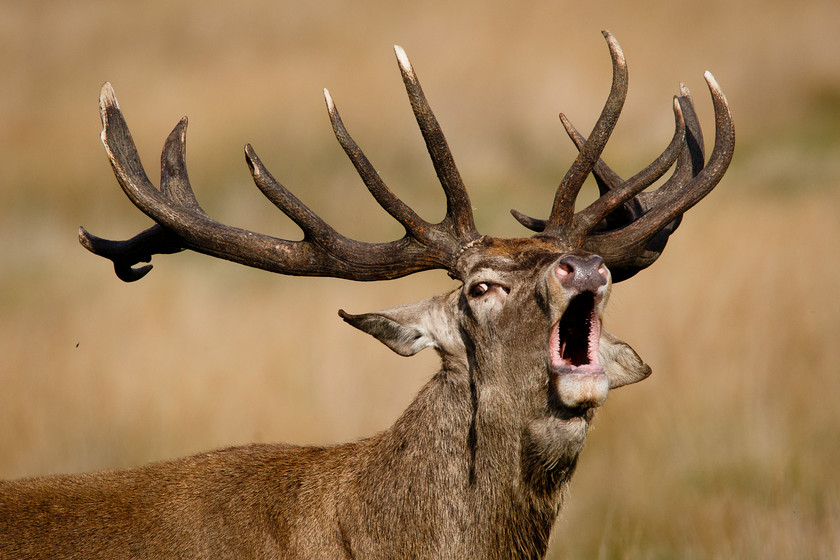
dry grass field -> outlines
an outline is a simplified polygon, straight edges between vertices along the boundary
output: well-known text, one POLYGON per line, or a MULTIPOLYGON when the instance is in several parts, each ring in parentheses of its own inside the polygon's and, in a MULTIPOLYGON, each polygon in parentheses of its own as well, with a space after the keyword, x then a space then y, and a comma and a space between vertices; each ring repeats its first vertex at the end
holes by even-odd
POLYGON ((75 240, 79 224, 104 237, 126 238, 150 224, 119 191, 99 141, 97 94, 102 81, 111 80, 152 178, 165 135, 184 113, 190 116, 188 163, 193 184, 207 211, 225 222, 288 237, 298 234, 252 185, 240 147, 250 141, 273 174, 341 231, 364 240, 386 240, 400 231, 370 198, 332 136, 319 91, 328 86, 346 123, 393 189, 429 220, 443 216, 443 202, 402 88, 390 46, 405 46, 445 130, 475 205, 479 229, 502 236, 526 234, 506 212, 513 207, 536 216, 547 214, 554 187, 575 155, 555 116, 562 110, 583 130, 593 123, 609 87, 609 58, 599 30, 611 29, 627 55, 632 80, 627 106, 605 157, 628 176, 655 157, 671 137, 670 100, 682 80, 692 89, 710 146, 713 115, 701 72, 712 70, 729 98, 739 134, 734 164, 715 192, 689 213, 659 263, 614 289, 606 326, 634 346, 655 370, 650 380, 614 392, 599 415, 553 537, 550 558, 578 559, 840 558, 840 88, 840 11, 835 0, 679 3, 535 2, 525 6, 502 2, 271 2, 251 0, 220 6, 196 1, 123 3, 88 0, 73 3, 7 0, 0 8, 0 478, 124 467, 246 441, 337 442, 366 436, 391 424, 438 365, 432 353, 405 360, 341 322, 335 310, 367 311, 426 297, 453 286, 442 272, 378 284, 279 277, 194 255, 155 258, 155 270, 139 284, 121 284, 106 262, 85 252, 75 240))

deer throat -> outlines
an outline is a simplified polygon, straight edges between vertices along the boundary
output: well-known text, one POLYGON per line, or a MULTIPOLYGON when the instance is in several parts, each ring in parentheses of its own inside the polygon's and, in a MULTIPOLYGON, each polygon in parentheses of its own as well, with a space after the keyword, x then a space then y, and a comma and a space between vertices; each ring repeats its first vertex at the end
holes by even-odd
POLYGON ((609 388, 609 382, 599 358, 599 345, 601 326, 596 307, 595 294, 586 290, 572 298, 562 316, 552 327, 549 340, 549 360, 552 394, 567 408, 588 408, 600 406, 606 398, 609 388))

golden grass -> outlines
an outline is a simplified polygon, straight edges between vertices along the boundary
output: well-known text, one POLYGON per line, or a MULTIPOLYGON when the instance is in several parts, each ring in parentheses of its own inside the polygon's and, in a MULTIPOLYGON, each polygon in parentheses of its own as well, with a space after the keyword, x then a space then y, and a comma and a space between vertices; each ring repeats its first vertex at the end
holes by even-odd
POLYGON ((8 54, 0 94, 4 117, 0 138, 0 263, 0 478, 121 467, 247 441, 335 442, 358 438, 389 426, 437 366, 433 354, 404 359, 343 324, 334 313, 342 306, 355 313, 422 298, 452 286, 441 273, 377 284, 276 277, 195 256, 156 257, 156 270, 136 286, 119 283, 106 263, 84 252, 74 239, 77 224, 105 236, 129 236, 148 224, 120 194, 99 144, 96 93, 104 80, 112 81, 151 175, 164 136, 184 113, 190 114, 189 171, 205 207, 219 219, 276 234, 297 235, 253 189, 238 147, 251 140, 271 171, 343 232, 365 239, 384 239, 399 233, 365 193, 331 136, 318 92, 328 85, 349 127, 395 190, 431 220, 443 210, 389 50, 394 42, 406 47, 447 133, 475 203, 479 228, 498 235, 521 234, 506 208, 544 215, 551 191, 573 155, 553 118, 562 109, 583 129, 593 122, 608 88, 609 61, 598 30, 609 27, 620 40, 630 63, 632 92, 607 155, 627 175, 651 159, 670 137, 670 97, 680 79, 691 87, 710 137, 711 110, 700 74, 711 68, 732 102, 739 138, 736 161, 716 193, 692 210, 659 263, 614 290, 606 326, 634 346, 655 370, 651 380, 613 393, 596 422, 554 537, 551 558, 832 558, 840 556, 840 417, 835 402, 840 390, 840 301, 835 292, 840 280, 840 76, 836 2, 825 0, 798 5, 752 0, 679 7, 663 0, 605 7, 597 3, 535 2, 529 10, 503 2, 430 3, 421 7, 374 1, 362 7, 247 1, 230 8, 158 1, 123 6, 90 0, 81 3, 11 2, 0 5, 0 47, 8 54))

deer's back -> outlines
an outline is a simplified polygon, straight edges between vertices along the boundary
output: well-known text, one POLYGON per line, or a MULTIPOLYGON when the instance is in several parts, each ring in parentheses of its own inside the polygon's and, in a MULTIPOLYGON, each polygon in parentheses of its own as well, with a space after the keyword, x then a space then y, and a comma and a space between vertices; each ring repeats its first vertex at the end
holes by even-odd
POLYGON ((33 478, 0 482, 0 558, 119 558, 202 558, 271 558, 284 556, 282 550, 309 550, 335 557, 341 548, 340 537, 322 529, 334 525, 343 448, 305 448, 292 446, 256 444, 224 449, 127 470, 33 478))

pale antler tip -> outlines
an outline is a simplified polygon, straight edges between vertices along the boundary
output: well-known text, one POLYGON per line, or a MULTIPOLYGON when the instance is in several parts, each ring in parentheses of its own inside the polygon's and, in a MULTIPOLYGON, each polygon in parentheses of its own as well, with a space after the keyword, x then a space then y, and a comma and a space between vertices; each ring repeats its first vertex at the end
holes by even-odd
POLYGON ((105 82, 101 88, 99 99, 100 116, 103 127, 103 130, 101 136, 103 143, 105 142, 105 128, 107 128, 108 122, 108 117, 107 113, 109 108, 114 108, 118 111, 121 111, 113 88, 109 82, 105 82))
POLYGON ((413 73, 411 64, 406 53, 402 47, 398 45, 394 45, 394 50, 399 64, 404 71, 409 73, 413 73))
POLYGON ((332 114, 335 110, 335 105, 333 100, 327 88, 323 88, 323 93, 328 110, 332 114))
POLYGON ((616 38, 607 30, 603 30, 602 33, 607 42, 615 63, 625 67, 626 63, 625 58, 622 50, 616 38))
POLYGON ((714 98, 719 98, 724 104, 728 106, 728 101, 727 103, 726 97, 722 90, 720 86, 710 71, 705 71, 704 74, 705 81, 707 82, 708 87, 714 98))
POLYGON ((719 90, 720 88, 712 73, 709 71, 704 71, 704 78, 710 88, 719 90))
POLYGON ((118 108, 120 108, 116 98, 114 90, 110 82, 105 82, 101 88, 100 95, 100 107, 112 106, 118 108))

